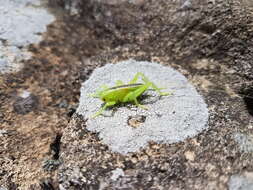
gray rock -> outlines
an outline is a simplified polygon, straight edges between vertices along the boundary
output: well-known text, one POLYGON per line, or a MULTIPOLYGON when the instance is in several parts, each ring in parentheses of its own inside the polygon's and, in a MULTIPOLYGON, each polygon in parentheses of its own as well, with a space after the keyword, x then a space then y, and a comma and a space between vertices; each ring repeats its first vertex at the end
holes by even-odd
MULTIPOLYGON (((143 16, 135 14, 129 18, 126 11, 122 10, 119 15, 113 14, 112 25, 120 26, 119 30, 108 25, 109 31, 115 31, 115 41, 117 48, 113 48, 91 59, 96 64, 114 63, 131 58, 138 60, 148 60, 171 66, 175 68, 186 76, 202 94, 209 109, 209 127, 204 130, 193 138, 189 138, 177 143, 167 144, 152 142, 147 146, 133 153, 123 154, 111 151, 112 149, 102 138, 101 131, 110 128, 109 124, 99 131, 89 131, 93 127, 98 129, 96 124, 91 126, 87 117, 96 112, 99 108, 101 101, 97 100, 91 105, 93 110, 84 111, 86 117, 74 114, 69 124, 63 131, 61 155, 63 162, 59 169, 59 184, 62 189, 162 189, 170 190, 181 189, 211 190, 228 189, 231 175, 244 171, 252 171, 253 155, 240 152, 233 135, 240 130, 248 134, 251 132, 247 129, 253 118, 248 112, 243 99, 238 92, 243 85, 252 78, 252 15, 239 5, 239 0, 232 3, 226 1, 218 0, 213 3, 209 1, 191 1, 193 9, 183 12, 178 11, 182 4, 175 6, 179 1, 172 1, 176 4, 166 1, 146 1, 144 8, 145 12, 139 11, 143 16), (112 173, 117 168, 122 168, 124 175, 119 177, 115 181, 111 179, 112 173), (141 18, 133 22, 131 18, 141 18)), ((125 119, 138 130, 145 125, 148 120, 140 115, 125 119)), ((128 108, 118 106, 104 113, 109 116, 113 112, 126 113, 124 109, 128 109, 133 112, 139 112, 135 107, 127 104, 128 108)), ((114 133, 118 135, 120 127, 116 126, 114 133)), ((92 90, 95 91, 99 87, 96 83, 92 90)), ((111 69, 106 75, 115 74, 111 69)), ((126 81, 133 77, 130 73, 126 81)), ((164 113, 157 113, 163 117, 164 113)), ((81 77, 86 79, 87 75, 81 77)))
POLYGON ((8 134, 8 131, 3 129, 0 129, 0 137, 5 135, 8 134))
POLYGON ((231 177, 229 181, 229 190, 252 190, 253 188, 253 179, 251 175, 251 178, 246 176, 238 175, 234 175, 232 176, 231 177))
POLYGON ((237 142, 239 147, 242 152, 250 153, 253 152, 253 136, 251 135, 252 136, 248 135, 245 135, 241 133, 236 133, 234 136, 235 141, 237 142))
POLYGON ((125 175, 123 170, 120 168, 116 168, 116 169, 112 171, 112 174, 111 179, 115 181, 116 180, 121 176, 124 176, 125 175))
POLYGON ((8 62, 5 60, 0 58, 0 71, 2 71, 6 70, 6 69, 8 66, 8 62))
POLYGON ((25 47, 32 43, 38 43, 43 37, 39 34, 46 31, 46 26, 54 20, 54 16, 50 14, 42 7, 40 7, 41 3, 39 0, 34 0, 16 1, 18 0, 10 1, 0 0, 0 41, 3 43, 0 43, 0 59, 4 59, 7 65, 3 68, 0 64, 0 73, 15 71, 20 70, 21 66, 19 62, 24 59, 29 59, 30 55, 25 47))
POLYGON ((38 103, 38 98, 34 95, 27 91, 25 91, 21 94, 19 95, 13 105, 14 111, 19 114, 26 114, 32 111, 37 108, 39 101, 38 103))
MULTIPOLYGON (((156 63, 144 62, 140 62, 132 60, 128 60, 113 65, 109 64, 94 71, 89 80, 82 84, 80 103, 78 108, 77 113, 87 118, 87 127, 90 131, 99 133, 99 136, 104 143, 108 145, 112 151, 119 152, 123 154, 130 152, 134 152, 146 146, 151 141, 159 143, 173 143, 182 141, 189 137, 193 137, 203 130, 207 128, 208 114, 207 106, 201 96, 182 74, 169 67, 165 67, 156 63), (150 109, 144 110, 135 106, 120 106, 113 110, 107 110, 103 115, 90 119, 91 116, 101 108, 101 100, 89 96, 89 94, 94 93, 96 89, 105 84, 109 86, 115 86, 115 81, 120 80, 126 83, 130 81, 137 72, 142 72, 159 87, 165 88, 165 91, 173 93, 172 95, 160 97, 156 91, 149 91, 144 95, 149 96, 141 102, 150 109), (128 125, 128 118, 136 115, 142 115, 146 118, 144 123, 136 129, 128 125)), ((140 80, 137 82, 144 82, 140 80)))

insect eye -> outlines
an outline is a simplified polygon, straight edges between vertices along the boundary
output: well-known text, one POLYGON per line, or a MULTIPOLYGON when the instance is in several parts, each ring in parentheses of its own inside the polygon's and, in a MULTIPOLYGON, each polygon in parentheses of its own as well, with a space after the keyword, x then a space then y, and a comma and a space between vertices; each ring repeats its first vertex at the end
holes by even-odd
POLYGON ((105 98, 101 99, 104 101, 105 101, 105 98))

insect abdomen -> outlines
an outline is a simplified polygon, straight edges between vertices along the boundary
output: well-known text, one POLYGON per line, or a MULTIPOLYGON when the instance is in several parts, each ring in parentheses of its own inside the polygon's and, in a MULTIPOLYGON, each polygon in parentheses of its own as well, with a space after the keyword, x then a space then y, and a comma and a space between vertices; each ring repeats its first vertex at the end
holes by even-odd
POLYGON ((103 97, 107 100, 105 101, 110 101, 123 102, 124 97, 129 93, 139 88, 142 84, 138 84, 140 83, 136 84, 132 84, 119 86, 108 89, 108 90, 105 96, 103 97))

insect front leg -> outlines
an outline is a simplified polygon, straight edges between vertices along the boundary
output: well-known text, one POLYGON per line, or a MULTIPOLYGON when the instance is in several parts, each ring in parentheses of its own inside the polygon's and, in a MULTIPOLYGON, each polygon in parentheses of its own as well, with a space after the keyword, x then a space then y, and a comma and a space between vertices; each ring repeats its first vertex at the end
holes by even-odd
POLYGON ((107 102, 99 111, 94 114, 91 118, 94 118, 102 114, 103 111, 108 107, 112 106, 116 104, 117 103, 113 101, 111 102, 107 102))
POLYGON ((134 101, 136 106, 141 108, 144 109, 148 110, 148 108, 146 106, 142 105, 138 102, 137 98, 134 98, 134 101))

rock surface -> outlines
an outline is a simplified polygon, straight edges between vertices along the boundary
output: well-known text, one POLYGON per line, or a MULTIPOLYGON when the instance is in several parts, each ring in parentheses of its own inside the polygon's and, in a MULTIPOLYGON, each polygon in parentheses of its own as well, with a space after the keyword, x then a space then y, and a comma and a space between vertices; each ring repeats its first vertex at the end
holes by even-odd
MULTIPOLYGON (((169 67, 165 67, 156 63, 144 62, 132 60, 129 60, 114 64, 107 64, 103 67, 95 70, 92 74, 89 80, 82 84, 80 101, 77 113, 81 115, 86 119, 87 129, 98 134, 103 143, 107 144, 112 151, 118 152, 124 154, 137 151, 141 148, 147 146, 148 142, 167 143, 172 143, 179 142, 196 135, 208 127, 208 109, 203 99, 196 90, 187 80, 184 76, 175 70, 169 67), (145 110, 137 107, 130 104, 120 105, 115 109, 105 110, 103 114, 95 118, 91 118, 101 107, 101 100, 97 98, 91 97, 88 95, 95 93, 94 89, 98 89, 102 85, 115 86, 115 81, 119 80, 128 84, 138 72, 142 73, 159 88, 161 87, 167 89, 164 91, 172 93, 168 96, 159 96, 159 92, 147 90, 144 94, 145 98, 139 102, 149 108, 145 110), (128 122, 128 118, 140 115, 145 118, 143 124, 135 128, 131 127, 128 122)), ((137 82, 144 83, 140 76, 137 82)))
POLYGON ((247 135, 239 133, 236 133, 234 136, 235 141, 237 142, 242 152, 251 153, 253 152, 253 136, 251 135, 247 135))
MULTIPOLYGON (((205 130, 195 137, 189 138, 180 143, 166 144, 159 144, 155 142, 150 142, 148 147, 134 153, 123 154, 112 152, 111 147, 106 144, 103 135, 97 130, 92 133, 88 130, 97 125, 76 114, 63 133, 61 157, 64 161, 59 171, 59 181, 61 189, 83 189, 87 188, 94 189, 218 189, 237 188, 235 184, 229 182, 231 175, 240 175, 240 170, 251 171, 253 166, 251 153, 242 152, 234 138, 237 131, 251 133, 249 127, 253 120, 245 107, 243 98, 239 94, 245 85, 250 85, 252 77, 252 45, 247 46, 246 53, 241 53, 246 39, 251 41, 250 34, 253 29, 244 24, 244 32, 240 31, 240 26, 244 21, 237 21, 244 17, 241 11, 242 4, 235 4, 230 7, 221 1, 209 2, 205 1, 199 2, 191 1, 191 8, 180 10, 182 4, 173 4, 163 1, 157 1, 149 4, 154 12, 146 12, 145 16, 135 20, 128 20, 129 23, 137 23, 141 20, 145 22, 147 18, 153 18, 149 26, 139 24, 136 28, 126 29, 124 25, 123 17, 118 17, 113 21, 109 21, 108 17, 103 18, 104 22, 109 22, 104 27, 109 30, 114 26, 120 28, 115 38, 126 44, 91 59, 100 64, 106 62, 113 63, 130 58, 138 60, 148 60, 171 66, 184 74, 203 95, 207 103, 210 112, 209 129, 205 130), (124 174, 116 180, 112 180, 112 174, 115 169, 122 169, 124 174), (223 22, 228 18, 233 24, 223 22), (232 20, 230 13, 238 19, 232 20), (124 35, 127 31, 131 31, 128 36, 124 35), (249 35, 242 35, 246 30, 249 35)), ((94 112, 97 108, 91 111, 87 109, 87 113, 94 112)), ((111 15, 115 13, 112 8, 111 15)))
POLYGON ((15 1, 17 0, 10 1, 0 0, 0 74, 13 71, 18 71, 22 66, 21 61, 27 59, 31 57, 31 55, 27 49, 27 45, 33 43, 37 43, 42 40, 41 32, 42 33, 46 31, 46 26, 50 23, 54 21, 54 16, 48 13, 48 12, 45 8, 41 7, 41 0, 29 0, 15 1))
POLYGON ((246 173, 246 176, 245 174, 241 176, 239 175, 235 175, 231 176, 229 183, 229 190, 249 190, 253 189, 253 174, 251 173, 246 173))
MULTIPOLYGON (((185 1, 151 0, 133 4, 125 2, 115 5, 104 4, 98 1, 78 8, 74 16, 65 15, 49 26, 42 42, 37 45, 30 45, 29 50, 33 52, 31 59, 24 62, 24 69, 19 72, 0 76, 0 177, 0 186, 4 189, 84 189, 191 189, 234 189, 243 187, 249 183, 253 169, 252 151, 243 151, 235 138, 237 133, 247 137, 246 141, 241 138, 245 144, 249 145, 253 125, 251 96, 252 92, 253 28, 252 4, 250 0, 241 1, 203 0, 185 1), (73 113, 78 103, 81 83, 88 80, 93 70, 108 63, 115 63, 129 59, 154 62, 171 67, 183 74, 204 98, 209 108, 209 128, 194 137, 172 144, 159 144, 153 141, 139 151, 123 155, 112 151, 99 137, 99 133, 89 132, 85 121, 81 116, 73 113), (19 92, 28 91, 40 100, 37 108, 24 115, 15 113, 13 105, 19 92), (55 168, 58 163, 62 163, 59 169, 55 168)), ((141 117, 132 117, 130 122, 138 128, 138 124, 146 121, 141 117)), ((51 0, 57 2, 64 2, 61 0, 51 0)), ((87 0, 81 1, 87 4, 87 0)))

